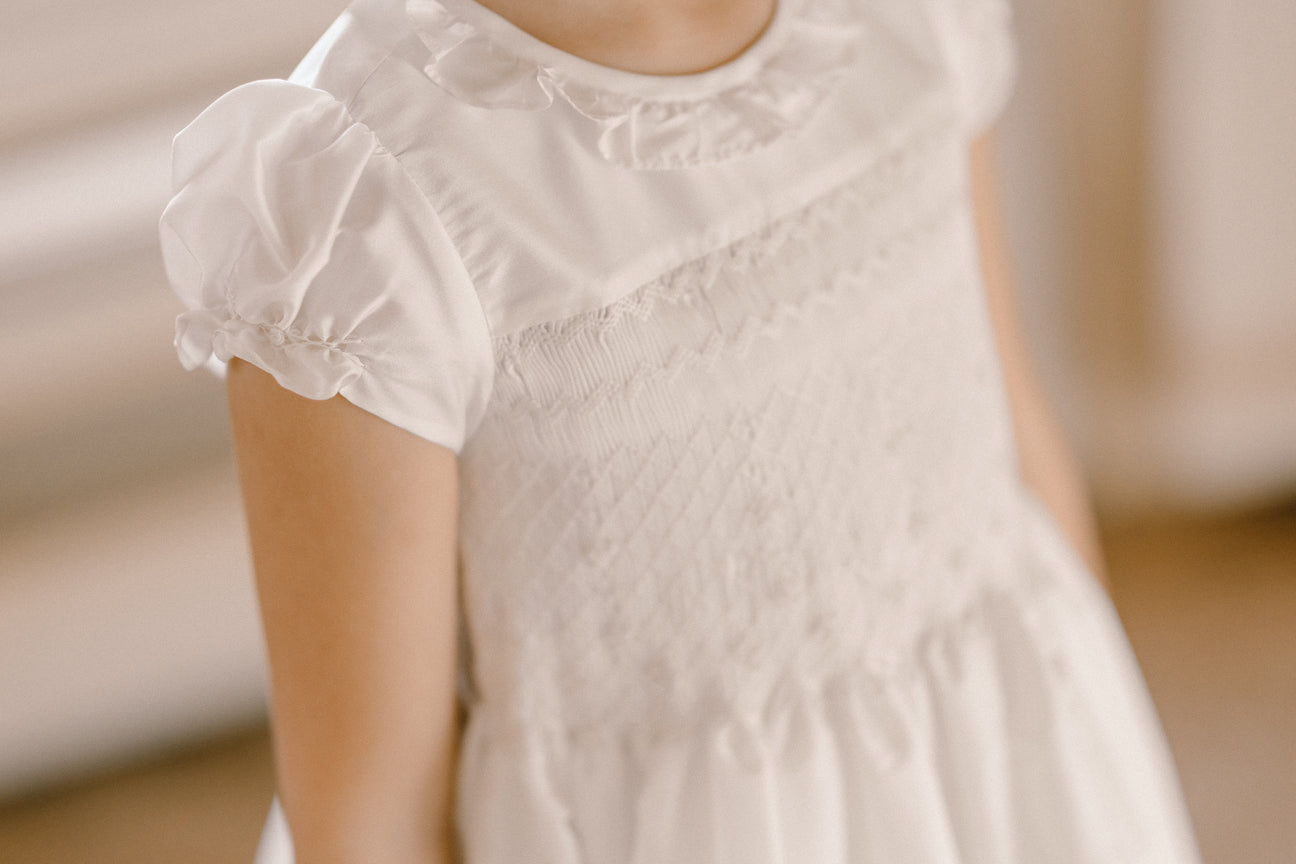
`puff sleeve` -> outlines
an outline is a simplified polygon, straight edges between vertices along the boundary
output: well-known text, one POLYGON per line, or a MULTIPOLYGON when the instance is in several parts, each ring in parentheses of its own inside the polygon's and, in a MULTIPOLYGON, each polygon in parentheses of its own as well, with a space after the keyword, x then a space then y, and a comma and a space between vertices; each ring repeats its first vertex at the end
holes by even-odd
POLYGON ((1008 0, 927 0, 950 74, 958 109, 966 131, 973 137, 989 128, 1007 104, 1016 80, 1017 60, 1011 8, 1008 0))
POLYGON ((485 410, 494 365, 487 325, 471 282, 435 211, 392 153, 331 94, 283 80, 247 83, 217 99, 174 138, 172 154, 173 195, 160 220, 160 239, 168 279, 188 310, 176 319, 175 347, 186 369, 206 365, 220 373, 231 357, 239 357, 271 373, 283 387, 314 400, 339 394, 363 409, 457 453, 485 410))

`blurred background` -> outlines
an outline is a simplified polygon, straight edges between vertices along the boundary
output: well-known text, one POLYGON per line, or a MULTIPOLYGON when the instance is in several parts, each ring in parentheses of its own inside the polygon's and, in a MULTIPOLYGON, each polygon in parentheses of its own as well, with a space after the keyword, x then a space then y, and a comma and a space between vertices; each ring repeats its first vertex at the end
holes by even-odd
MULTIPOLYGON (((157 251, 156 220, 168 196, 169 139, 218 94, 249 79, 284 76, 345 4, 339 0, 6 0, 0 39, 0 514, 0 862, 249 861, 271 791, 260 639, 219 382, 181 371, 169 344, 178 304, 167 289, 157 251)), ((1286 0, 1015 0, 1022 74, 999 133, 1001 179, 1025 311, 1039 364, 1091 478, 1105 533, 1116 599, 1165 724, 1208 864, 1267 864, 1294 859, 1296 798, 1296 26, 1296 4, 1286 0)))

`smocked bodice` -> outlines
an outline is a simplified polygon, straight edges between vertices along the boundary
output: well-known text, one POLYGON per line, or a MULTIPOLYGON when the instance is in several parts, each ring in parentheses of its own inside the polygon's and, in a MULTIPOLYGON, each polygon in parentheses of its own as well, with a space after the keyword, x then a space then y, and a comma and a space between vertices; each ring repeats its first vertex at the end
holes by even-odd
POLYGON ((950 615, 1005 572, 1016 483, 1005 405, 980 286, 959 141, 935 127, 922 125, 828 193, 736 242, 671 270, 608 306, 495 339, 496 376, 491 406, 465 454, 463 558, 467 621, 474 638, 473 672, 483 707, 531 724, 627 724, 713 712, 759 711, 779 684, 810 685, 844 669, 898 665, 920 629, 950 615))

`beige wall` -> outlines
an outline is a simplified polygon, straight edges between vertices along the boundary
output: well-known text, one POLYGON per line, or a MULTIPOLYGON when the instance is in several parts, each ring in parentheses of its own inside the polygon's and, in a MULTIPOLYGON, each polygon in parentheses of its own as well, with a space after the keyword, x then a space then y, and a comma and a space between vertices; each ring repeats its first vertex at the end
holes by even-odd
POLYGON ((343 4, 329 1, 68 0, 58 3, 6 0, 0 39, 0 370, 0 653, 0 796, 263 716, 261 651, 226 434, 221 389, 216 380, 182 372, 169 343, 177 304, 166 288, 157 249, 156 221, 168 194, 170 137, 218 93, 251 78, 285 75, 343 4))
POLYGON ((1098 498, 1113 515, 1167 508, 1197 510, 1241 506, 1288 497, 1296 490, 1296 293, 1296 97, 1296 3, 1268 0, 1238 6, 1217 0, 1015 0, 1022 39, 1022 77, 1000 134, 1007 202, 1026 305, 1039 358, 1089 469, 1098 498))
POLYGON ((1286 0, 1253 0, 1243 5, 1216 0, 1164 0, 1156 6, 1150 89, 1155 96, 1149 116, 1151 269, 1163 389, 1152 435, 1163 449, 1166 489, 1190 501, 1206 503, 1290 495, 1296 484, 1296 4, 1286 0))
POLYGON ((1040 368, 1075 443, 1094 477, 1095 492, 1110 505, 1124 506, 1123 491, 1113 488, 1111 462, 1122 459, 1130 444, 1121 406, 1147 386, 1153 360, 1150 339, 1150 298, 1146 276, 1145 104, 1148 0, 1015 0, 1021 59, 1016 95, 1000 126, 1000 145, 1005 203, 1019 275, 1019 289, 1040 368))

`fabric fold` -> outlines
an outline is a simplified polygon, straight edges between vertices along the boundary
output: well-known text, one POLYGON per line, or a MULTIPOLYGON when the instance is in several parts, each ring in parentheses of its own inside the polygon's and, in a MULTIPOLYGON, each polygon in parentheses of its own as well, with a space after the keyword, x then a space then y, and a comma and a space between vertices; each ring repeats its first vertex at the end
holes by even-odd
POLYGON ((222 365, 237 356, 271 373, 283 387, 313 400, 341 395, 371 413, 457 452, 483 414, 493 379, 494 362, 486 320, 463 266, 428 201, 370 129, 358 121, 331 94, 283 81, 259 81, 239 87, 219 99, 176 136, 173 147, 174 197, 160 219, 162 251, 171 285, 189 309, 177 318, 175 344, 183 366, 222 365))
MULTIPOLYGON (((893 864, 979 864, 1070 860, 1083 849, 1086 861, 1190 860, 1191 850, 1157 845, 1180 834, 1179 815, 1164 809, 1171 769, 1152 755, 1163 753, 1155 728, 1120 706, 1140 698, 1141 680, 1117 655, 1086 658, 1094 677, 1082 680, 1050 672, 1061 659, 1092 651, 1085 621, 1103 612, 1100 594, 1076 595, 1075 576, 1056 569, 1066 554, 1027 523, 1018 552, 1037 578, 1029 594, 989 585, 961 612, 927 629, 911 647, 909 660, 887 676, 859 667, 843 669, 819 682, 787 682, 775 688, 763 713, 714 714, 672 731, 649 720, 639 729, 600 728, 568 733, 564 747, 553 747, 556 732, 493 713, 490 705, 476 705, 471 717, 462 779, 470 793, 473 838, 510 835, 517 847, 545 851, 527 859, 552 864, 616 860, 637 864, 777 864, 887 861, 893 864), (1113 722, 1130 724, 1119 737, 1103 726, 1113 722), (521 827, 539 832, 527 841, 517 835, 521 827), (1146 801, 1130 797, 1130 789, 1146 789, 1146 801), (627 822, 603 824, 609 813, 627 822)), ((476 862, 512 861, 495 848, 467 850, 476 862)))
POLYGON ((1016 44, 1012 37, 1012 11, 1008 0, 926 0, 935 28, 943 43, 952 83, 966 131, 974 135, 988 129, 1002 111, 1011 96, 1017 72, 1016 44))

